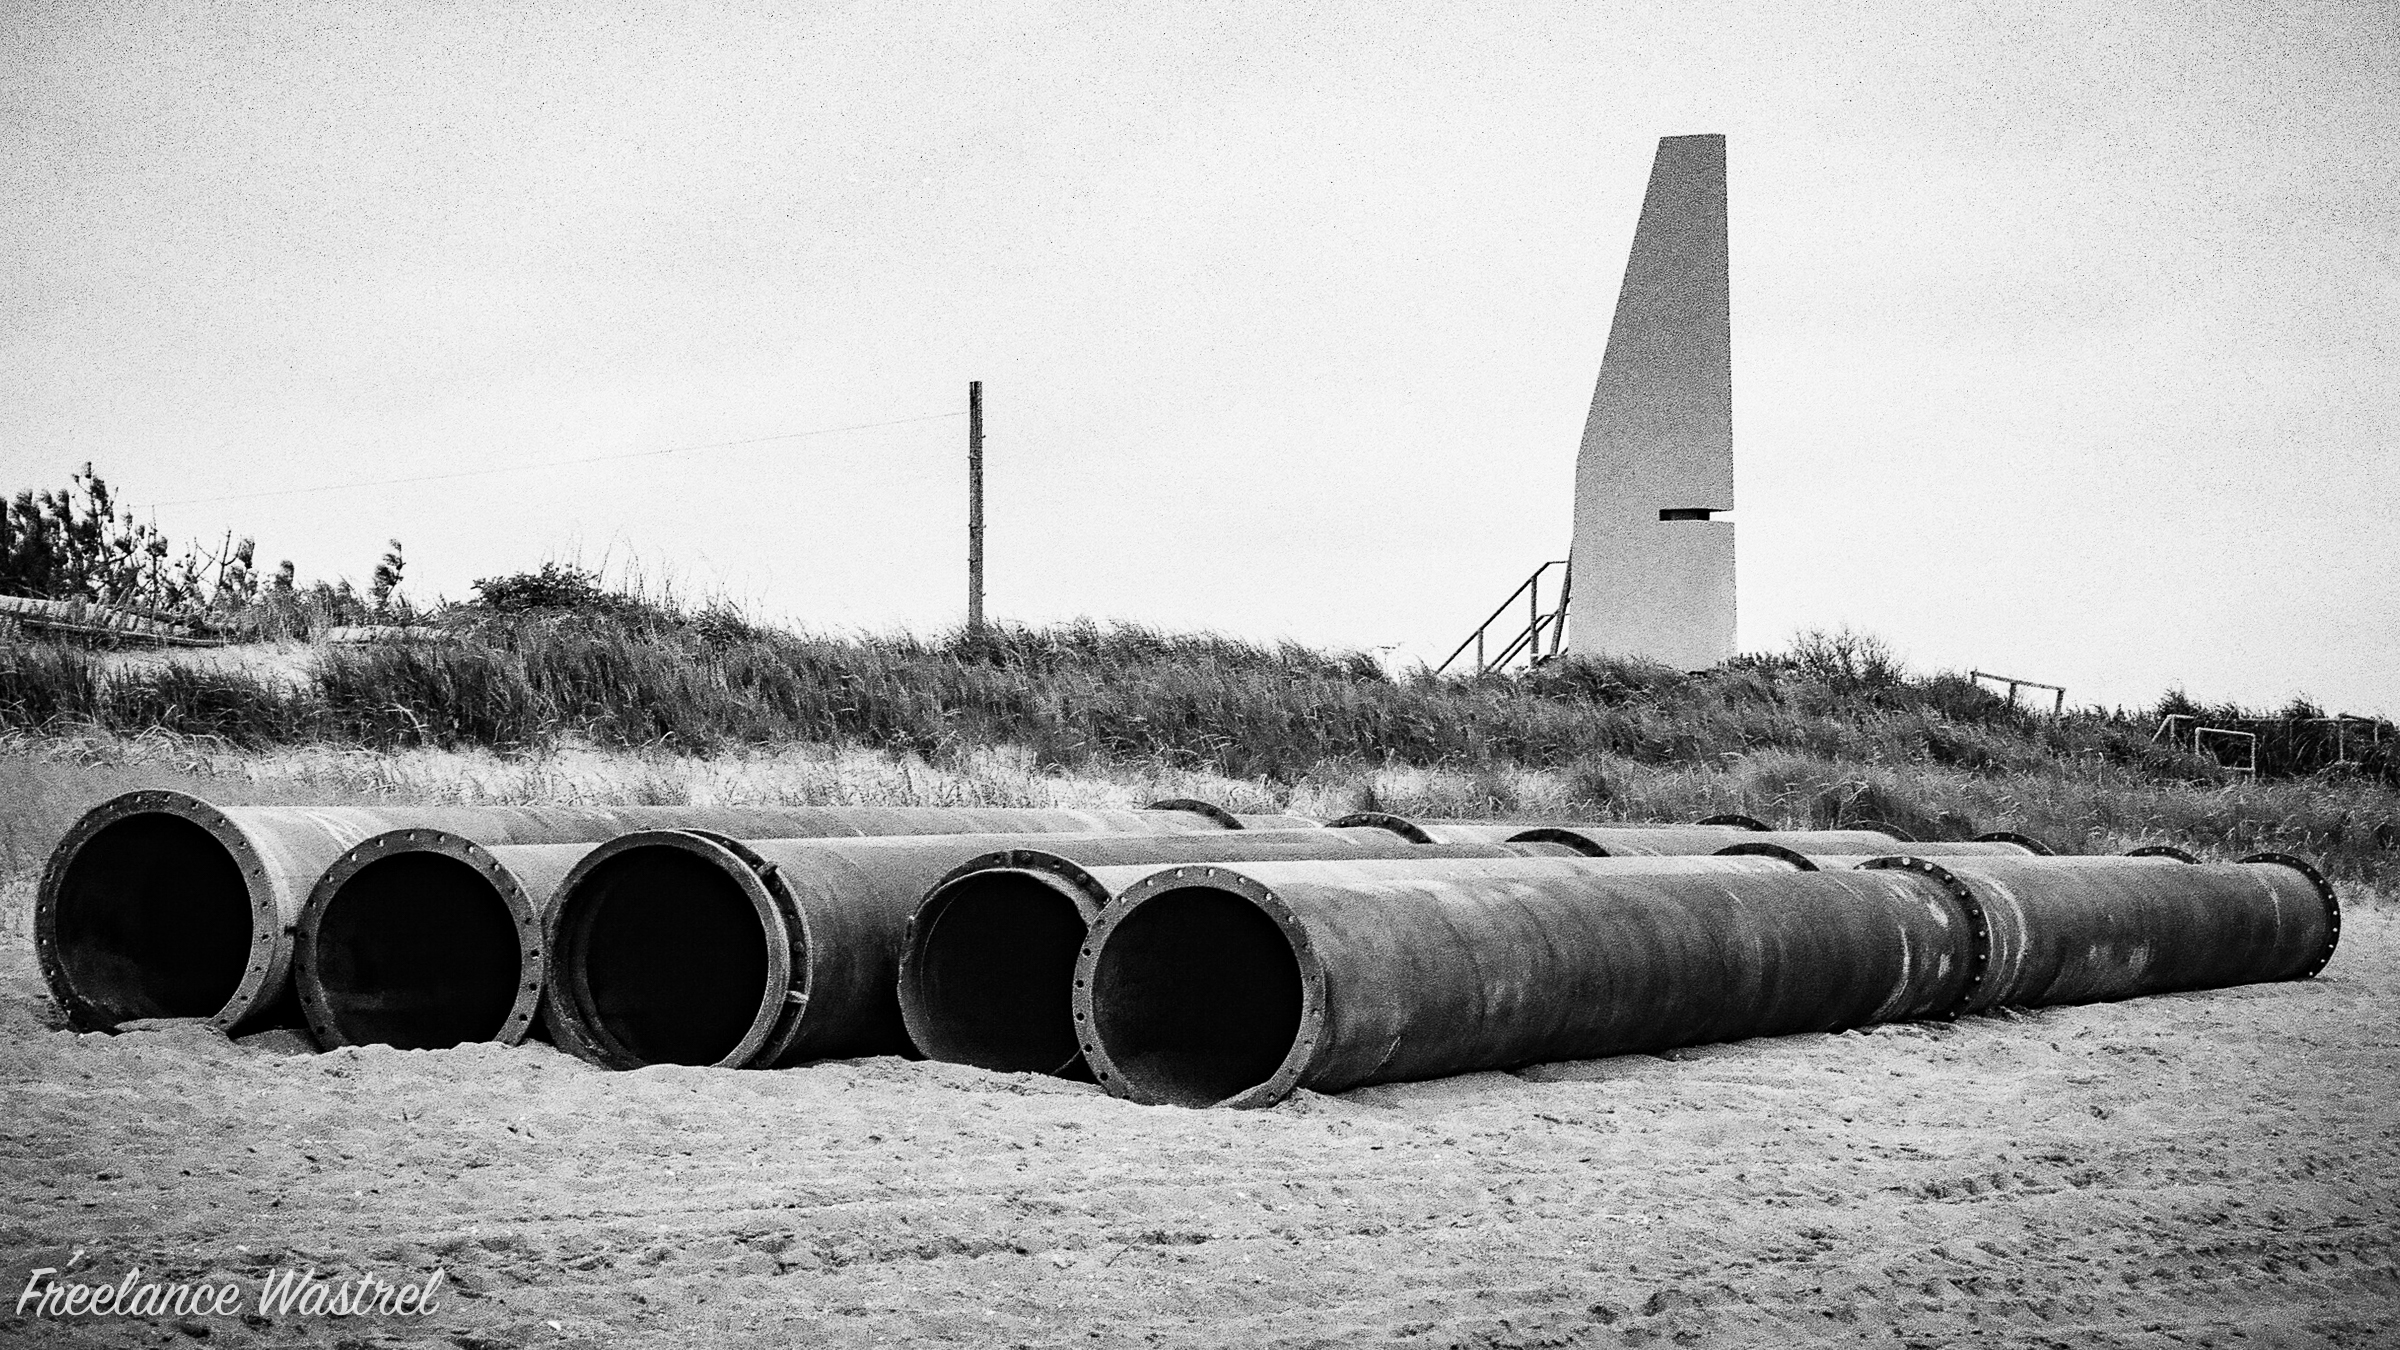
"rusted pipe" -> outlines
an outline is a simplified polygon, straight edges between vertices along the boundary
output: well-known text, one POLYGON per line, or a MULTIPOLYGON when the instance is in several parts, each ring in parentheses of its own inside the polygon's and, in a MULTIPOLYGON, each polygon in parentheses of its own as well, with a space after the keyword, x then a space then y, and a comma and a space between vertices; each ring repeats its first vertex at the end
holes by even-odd
MULTIPOLYGON (((913 1043, 930 1058, 1006 1072, 1079 1073, 1082 1067, 1070 996, 1073 970, 1089 926, 1113 898, 1094 870, 1123 860, 1124 848, 1081 846, 1061 852, 1046 841, 985 855, 963 864, 931 889, 914 913, 902 949, 898 997, 913 1043)), ((1437 863, 1454 875, 1453 859, 1485 859, 1474 871, 1479 876, 1589 877, 1621 872, 1778 870, 1759 860, 1739 868, 1720 858, 1589 858, 1544 844, 1440 845, 1371 842, 1377 831, 1330 831, 1363 837, 1356 851, 1321 865, 1340 868, 1344 878, 1405 877, 1437 863), (1547 858, 1512 851, 1555 850, 1547 858)), ((1262 852, 1240 858, 1220 854, 1206 861, 1272 861, 1274 855, 1262 852)), ((1115 868, 1118 874, 1149 875, 1146 868, 1115 868)))
MULTIPOLYGON (((1684 846, 1687 842, 1707 840, 1729 843, 1753 834, 1749 826, 1708 823, 1692 825, 1629 823, 1544 825, 1526 821, 1464 820, 1407 817, 1385 812, 1354 812, 1326 822, 1327 829, 1379 830, 1416 843, 1498 843, 1518 840, 1535 829, 1555 829, 1583 833, 1638 835, 1651 842, 1645 849, 1623 849, 1662 855, 1709 852, 1714 850, 1684 846)), ((1596 845, 1567 838, 1540 841, 1564 843, 1594 856, 1610 856, 1596 845)))
POLYGON ((1246 829, 1273 830, 1321 828, 1323 823, 1307 817, 1285 814, 1237 814, 1215 803, 1193 798, 1171 798, 1150 803, 1145 810, 1182 812, 1202 816, 1214 821, 1224 829, 1246 829))
POLYGON ((474 1041, 521 1042, 536 1023, 546 967, 543 917, 553 891, 592 844, 482 846, 445 830, 407 829, 376 835, 347 850, 321 877, 300 909, 293 937, 293 983, 305 1021, 320 1047, 383 1043, 406 1049, 438 1049, 474 1041))
POLYGON ((1786 831, 1753 830, 1741 825, 1533 824, 1509 822, 1455 821, 1403 817, 1382 812, 1357 812, 1327 822, 1327 828, 1380 830, 1420 843, 1540 842, 1562 844, 1592 856, 1668 856, 1709 854, 1736 842, 1766 840, 1806 851, 1873 854, 1894 851, 1901 843, 1890 835, 1868 830, 1786 831))
POLYGON ((34 907, 37 955, 50 990, 77 1026, 96 1030, 141 1017, 206 1017, 228 1031, 292 1016, 290 930, 308 893, 328 866, 365 839, 399 828, 439 829, 482 845, 595 842, 626 831, 694 825, 756 837, 1001 832, 1221 833, 1218 821, 1178 812, 855 807, 219 807, 179 792, 146 791, 118 796, 91 809, 69 829, 48 860, 34 907))
POLYGON ((1424 820, 1380 812, 1355 812, 1326 821, 1326 828, 1356 831, 1369 830, 1382 832, 1408 842, 1419 844, 1496 844, 1505 842, 1525 828, 1522 824, 1479 820, 1424 820))
POLYGON ((1524 828, 1506 837, 1521 842, 1549 842, 1575 847, 1594 856, 1661 856, 1710 854, 1741 844, 1776 844, 1805 853, 1874 855, 1905 851, 1911 847, 1882 834, 1860 830, 1794 831, 1751 831, 1710 827, 1633 828, 1585 825, 1549 826, 1524 828))
POLYGON ((2085 1003, 2315 976, 2330 960, 2340 937, 2340 907, 2332 886, 2312 865, 2293 856, 2267 853, 2229 864, 2184 863, 2168 857, 1888 858, 1865 862, 1865 868, 1909 870, 1944 885, 1968 912, 1977 936, 1976 974, 1953 1011, 1963 1013, 2002 1007, 2085 1003))
POLYGON ((1782 859, 1803 870, 1841 870, 1861 867, 1884 858, 1909 856, 1933 858, 1946 863, 1999 859, 2018 861, 2045 859, 2074 866, 2106 866, 2131 864, 2188 863, 2198 861, 2177 849, 2139 849, 2120 855, 2064 855, 2038 854, 1994 841, 1914 842, 1890 853, 1878 855, 1808 854, 1774 843, 1747 843, 1720 850, 1718 856, 1768 856, 1782 859))
MULTIPOLYGON (((1020 845, 1021 834, 860 840, 729 840, 687 830, 627 835, 596 848, 561 882, 549 924, 550 998, 567 1047, 612 1068, 667 1063, 768 1067, 814 1059, 912 1051, 896 993, 901 949, 912 913, 929 888, 964 862, 1020 845)), ((1044 835, 1043 846, 1074 856, 1157 863, 1206 858, 1354 856, 1409 846, 1319 828, 1184 835, 1044 835)))
POLYGON ((1946 888, 1909 871, 1755 871, 1490 878, 1423 867, 1413 879, 1344 878, 1340 867, 1320 863, 1097 870, 1094 875, 1119 898, 1101 913, 1078 956, 1073 999, 1082 1050, 1104 1088, 1137 1102, 1268 1106, 1301 1086, 1329 1092, 1374 1083, 1925 1016, 1955 1006, 1969 976, 1970 939, 1962 913, 1946 888))
MULTIPOLYGON (((1379 831, 1419 844, 1472 844, 1512 842, 1538 828, 1585 829, 1637 831, 1671 841, 1679 832, 1728 842, 1746 836, 1746 831, 1735 827, 1650 824, 1539 826, 1525 821, 1463 820, 1406 817, 1384 812, 1356 812, 1327 821, 1328 828, 1358 831, 1379 831)), ((1561 843, 1588 856, 1608 856, 1593 845, 1570 839, 1551 839, 1537 842, 1561 843)))
POLYGON ((1943 857, 1973 857, 1988 856, 2023 857, 2038 856, 2020 845, 1998 841, 1930 841, 1893 845, 1878 852, 1849 853, 1798 847, 1761 836, 1715 850, 1718 856, 1772 856, 1790 861, 1806 870, 1854 866, 1872 857, 1899 855, 1943 857))

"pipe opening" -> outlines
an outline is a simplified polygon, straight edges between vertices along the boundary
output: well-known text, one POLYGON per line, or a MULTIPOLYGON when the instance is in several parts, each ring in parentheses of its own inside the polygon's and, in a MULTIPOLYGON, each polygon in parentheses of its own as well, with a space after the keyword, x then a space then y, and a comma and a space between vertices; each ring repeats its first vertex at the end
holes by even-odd
POLYGON ((932 924, 919 938, 917 975, 910 992, 921 1020, 919 1048, 932 1058, 1006 1072, 1064 1073, 1080 1054, 1069 991, 1086 924, 1074 900, 1035 875, 1009 868, 971 874, 945 887, 932 924))
POLYGON ((1185 1106, 1208 1106, 1267 1082, 1290 1053, 1301 1026, 1303 989, 1300 967, 1292 947, 1271 916, 1237 894, 1213 888, 1183 887, 1148 896, 1118 922, 1099 953, 1092 975, 1094 1031, 1111 1065, 1138 1097, 1185 1106))
POLYGON ((591 1020, 591 1029, 643 1064, 716 1065, 740 1048, 767 997, 768 940, 750 900, 736 880, 705 859, 675 847, 641 847, 605 860, 575 887, 562 959, 572 962, 580 1012, 591 1020))
POLYGON ((93 1020, 103 1026, 141 1018, 214 1017, 239 990, 252 950, 252 901, 238 861, 222 842, 200 824, 169 813, 142 813, 106 825, 84 842, 62 876, 55 908, 56 957, 68 988, 90 1005, 93 1020))
POLYGON ((522 979, 521 934, 507 904, 493 882, 464 860, 427 852, 404 852, 370 862, 353 875, 326 903, 316 922, 314 973, 332 1022, 344 1041, 354 1044, 387 1044, 406 1049, 437 1049, 498 1037, 516 1004, 522 979))

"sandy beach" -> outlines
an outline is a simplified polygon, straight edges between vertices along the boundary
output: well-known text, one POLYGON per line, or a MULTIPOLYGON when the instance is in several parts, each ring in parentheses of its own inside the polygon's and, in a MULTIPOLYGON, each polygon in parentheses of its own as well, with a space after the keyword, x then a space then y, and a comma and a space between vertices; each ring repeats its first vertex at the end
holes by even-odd
POLYGON ((103 1036, 59 1030, 21 938, 0 967, 0 1252, 12 1301, 37 1265, 115 1283, 125 1270, 239 1283, 246 1317, 0 1319, 0 1337, 22 1344, 544 1347, 618 1345, 1706 1345, 2355 1346, 2394 1344, 2400 1311, 2400 920, 2354 908, 2340 955, 2316 981, 1727 1045, 1298 1098, 1260 1113, 1135 1107, 1085 1085, 883 1058, 767 1073, 666 1068, 607 1074, 543 1046, 309 1054, 290 1032, 227 1041, 187 1024, 103 1036), (444 1280, 425 1318, 258 1315, 257 1281, 287 1267, 338 1279, 444 1280))

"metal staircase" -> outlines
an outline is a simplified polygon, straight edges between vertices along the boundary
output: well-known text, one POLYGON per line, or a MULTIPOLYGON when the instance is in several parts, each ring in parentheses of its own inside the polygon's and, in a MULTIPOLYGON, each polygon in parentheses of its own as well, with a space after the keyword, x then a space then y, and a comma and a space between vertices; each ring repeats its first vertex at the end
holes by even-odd
POLYGON ((1504 668, 1522 656, 1532 665, 1557 657, 1561 650, 1571 589, 1571 571, 1567 560, 1550 560, 1540 565, 1523 583, 1436 668, 1436 675, 1446 672, 1472 649, 1474 675, 1504 668), (1504 626, 1497 656, 1487 654, 1492 644, 1499 640, 1491 634, 1494 627, 1517 610, 1521 596, 1525 621, 1521 629, 1504 626), (1545 612, 1542 605, 1542 581, 1551 568, 1561 569, 1554 606, 1545 612), (1546 637, 1548 650, 1542 649, 1546 637))

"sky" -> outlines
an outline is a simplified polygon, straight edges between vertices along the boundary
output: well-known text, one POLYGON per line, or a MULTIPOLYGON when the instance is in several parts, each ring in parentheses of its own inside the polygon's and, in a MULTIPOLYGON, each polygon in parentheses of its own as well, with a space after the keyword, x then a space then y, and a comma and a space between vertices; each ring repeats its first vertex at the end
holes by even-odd
POLYGON ((2145 705, 2173 685, 2201 698, 2400 714, 2400 190, 2400 10, 2387 5, 1043 4, 0 4, 0 488, 60 486, 86 460, 177 540, 254 535, 262 561, 363 582, 392 537, 420 601, 552 559, 623 568, 814 630, 938 630, 964 617, 966 382, 986 383, 989 612, 1004 620, 1098 617, 1439 659, 1569 535, 1574 457, 1656 139, 1695 132, 1728 136, 1740 645, 1766 651, 1813 627, 1877 633, 1920 669, 1978 668, 2066 685, 2071 704, 2145 705))

